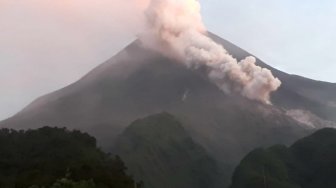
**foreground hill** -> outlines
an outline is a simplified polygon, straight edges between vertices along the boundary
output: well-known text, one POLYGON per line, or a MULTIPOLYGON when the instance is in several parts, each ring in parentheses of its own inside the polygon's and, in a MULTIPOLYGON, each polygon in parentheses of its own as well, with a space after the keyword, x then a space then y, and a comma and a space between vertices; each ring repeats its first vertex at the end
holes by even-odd
MULTIPOLYGON (((69 181, 66 185, 75 185, 78 180, 78 186, 90 185, 90 188, 134 188, 134 181, 128 176, 124 172, 126 168, 120 158, 113 158, 99 150, 96 146, 96 140, 87 134, 76 131, 67 131, 66 129, 45 127, 37 130, 19 131, 4 129, 0 129, 0 187, 7 188, 27 188, 31 186, 40 187, 52 186, 58 179, 65 177, 72 179, 74 182, 69 181)), ((66 180, 61 180, 58 184, 62 184, 66 180)), ((57 188, 57 183, 52 187, 57 188)), ((71 186, 59 186, 63 188, 71 186)))
POLYGON ((120 136, 116 144, 116 151, 125 161, 131 173, 137 178, 146 182, 146 188, 183 188, 187 187, 200 188, 208 188, 223 187, 223 178, 220 172, 219 166, 199 144, 195 143, 182 126, 172 115, 166 113, 162 113, 134 121, 120 136))
POLYGON ((280 145, 271 147, 267 149, 257 149, 253 151, 245 157, 235 171, 231 188, 258 188, 262 187, 283 188, 332 188, 336 187, 336 181, 335 177, 336 171, 336 130, 334 129, 328 128, 320 130, 313 134, 294 143, 291 147, 281 146, 280 145))
MULTIPOLYGON (((74 84, 42 97, 38 99, 14 116, 0 123, 1 127, 20 128, 33 128, 45 126, 64 126, 88 132, 97 138, 99 144, 107 151, 111 151, 119 135, 136 119, 165 111, 175 116, 181 123, 186 131, 196 143, 200 144, 213 159, 221 166, 225 166, 228 174, 224 179, 229 180, 230 174, 243 156, 256 147, 277 144, 290 144, 296 140, 312 132, 314 128, 332 125, 335 117, 334 96, 329 93, 336 93, 334 84, 318 82, 286 74, 271 68, 276 76, 282 80, 283 84, 278 92, 274 93, 272 98, 273 106, 265 105, 237 96, 225 94, 209 81, 201 70, 189 70, 182 64, 143 47, 140 41, 135 41, 115 56, 89 73, 74 84), (300 119, 287 112, 293 109, 306 112, 308 118, 300 119), (328 94, 323 92, 328 90, 328 94)), ((240 59, 250 54, 214 35, 210 36, 224 46, 237 58, 240 59)), ((259 65, 270 68, 269 66, 258 60, 259 65)))

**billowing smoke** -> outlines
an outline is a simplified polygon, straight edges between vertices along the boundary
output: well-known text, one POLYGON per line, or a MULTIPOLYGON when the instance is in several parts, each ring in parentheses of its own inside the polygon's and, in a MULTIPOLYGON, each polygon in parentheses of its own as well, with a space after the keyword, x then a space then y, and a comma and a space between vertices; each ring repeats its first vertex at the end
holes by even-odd
POLYGON ((200 12, 200 3, 196 0, 151 0, 145 12, 147 27, 146 31, 140 37, 145 45, 156 50, 159 50, 167 55, 177 58, 191 68, 197 68, 205 65, 208 72, 209 79, 215 83, 220 89, 227 93, 239 93, 247 98, 265 103, 270 105, 270 94, 278 89, 281 84, 280 80, 274 77, 270 70, 257 66, 255 57, 248 57, 239 62, 234 58, 221 46, 205 35, 207 32, 203 24, 200 12))

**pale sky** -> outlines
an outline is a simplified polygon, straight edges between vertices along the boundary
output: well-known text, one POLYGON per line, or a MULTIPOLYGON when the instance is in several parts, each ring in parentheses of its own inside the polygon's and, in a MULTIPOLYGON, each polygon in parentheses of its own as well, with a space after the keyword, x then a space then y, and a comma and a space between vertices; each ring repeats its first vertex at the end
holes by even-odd
MULTIPOLYGON (((77 80, 93 68, 112 56, 135 38, 136 34, 140 28, 138 21, 140 12, 136 11, 127 4, 128 0, 4 0, 0 0, 0 119, 7 118, 20 110, 37 97, 63 87, 77 80)), ((250 52, 270 65, 287 72, 323 81, 336 82, 336 49, 334 45, 336 41, 336 1, 332 0, 317 1, 313 0, 300 1, 286 0, 201 0, 203 19, 209 30, 250 52)))

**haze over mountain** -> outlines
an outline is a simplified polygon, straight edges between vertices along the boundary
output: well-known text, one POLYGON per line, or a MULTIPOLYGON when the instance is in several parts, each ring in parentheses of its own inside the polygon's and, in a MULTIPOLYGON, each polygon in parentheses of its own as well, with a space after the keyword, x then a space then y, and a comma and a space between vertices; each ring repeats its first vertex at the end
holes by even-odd
MULTIPOLYGON (((210 81, 202 69, 197 70, 189 69, 184 65, 175 60, 143 47, 141 41, 137 40, 115 56, 93 70, 80 80, 69 86, 39 98, 14 116, 0 123, 1 127, 22 128, 33 128, 45 126, 64 126, 89 132, 97 138, 100 145, 107 151, 113 151, 115 141, 125 128, 136 119, 164 111, 171 113, 179 120, 188 134, 219 164, 220 168, 225 168, 228 174, 223 178, 229 182, 231 172, 245 154, 256 147, 274 144, 289 144, 301 137, 308 134, 317 127, 333 126, 335 107, 335 96, 331 94, 336 92, 335 85, 290 75, 274 69, 257 59, 257 64, 272 70, 273 74, 281 80, 282 84, 278 91, 273 94, 271 99, 272 105, 267 105, 247 99, 239 95, 224 94, 215 84, 210 81), (301 113, 309 114, 302 120, 287 111, 291 109, 298 109, 301 113)), ((209 35, 212 39, 221 44, 237 59, 242 59, 250 54, 234 45, 210 33, 209 35)))

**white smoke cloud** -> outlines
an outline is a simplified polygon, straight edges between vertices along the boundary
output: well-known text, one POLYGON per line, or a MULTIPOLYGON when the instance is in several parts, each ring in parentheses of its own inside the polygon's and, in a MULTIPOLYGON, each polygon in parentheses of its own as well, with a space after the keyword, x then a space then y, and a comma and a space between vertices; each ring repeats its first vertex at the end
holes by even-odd
POLYGON ((250 99, 259 101, 270 105, 270 94, 278 89, 281 84, 280 80, 274 77, 270 70, 255 65, 256 61, 255 57, 248 57, 239 62, 228 53, 222 46, 206 36, 207 31, 202 21, 200 10, 200 3, 196 0, 151 0, 145 12, 147 27, 146 31, 140 37, 144 44, 152 49, 159 50, 167 55, 177 58, 191 68, 197 68, 201 66, 207 66, 209 79, 215 83, 220 89, 227 93, 238 93, 250 99))
POLYGON ((290 117, 300 123, 304 125, 308 128, 314 129, 318 129, 328 127, 336 128, 336 123, 334 122, 321 119, 321 118, 309 111, 304 110, 300 109, 291 109, 286 111, 286 115, 290 117))

